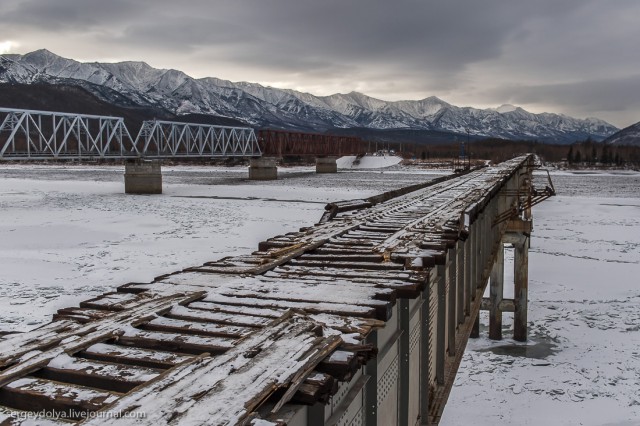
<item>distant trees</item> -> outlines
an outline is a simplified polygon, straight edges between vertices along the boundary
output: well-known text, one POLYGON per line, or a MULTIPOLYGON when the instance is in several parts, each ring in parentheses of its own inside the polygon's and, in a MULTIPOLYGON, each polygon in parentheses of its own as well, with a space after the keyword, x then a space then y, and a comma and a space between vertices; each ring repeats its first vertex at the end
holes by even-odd
POLYGON ((586 165, 593 166, 613 167, 632 166, 640 166, 638 159, 640 155, 640 147, 626 146, 613 146, 595 142, 589 139, 584 141, 575 143, 569 146, 566 157, 567 164, 573 166, 582 166, 586 165))
MULTIPOLYGON (((607 145, 588 139, 570 145, 548 144, 535 141, 511 141, 493 138, 488 138, 484 140, 472 141, 466 148, 472 160, 480 159, 485 160, 490 160, 495 164, 525 153, 537 153, 545 162, 559 162, 565 160, 570 167, 640 167, 640 147, 628 146, 615 146, 607 145)), ((459 156, 459 142, 443 144, 419 144, 413 145, 405 143, 404 150, 416 153, 417 157, 423 159, 453 159, 459 156)))

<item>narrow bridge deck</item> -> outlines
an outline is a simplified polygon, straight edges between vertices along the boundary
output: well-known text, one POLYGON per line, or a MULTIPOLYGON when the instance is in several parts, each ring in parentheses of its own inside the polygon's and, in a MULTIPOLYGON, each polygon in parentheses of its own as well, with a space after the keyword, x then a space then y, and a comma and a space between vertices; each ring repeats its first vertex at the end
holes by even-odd
POLYGON ((397 424, 437 423, 453 383, 459 361, 477 315, 498 243, 507 229, 507 223, 494 220, 522 202, 522 176, 530 176, 534 158, 527 156, 455 177, 435 181, 407 191, 330 205, 320 224, 261 242, 258 251, 249 255, 226 258, 157 278, 152 283, 129 283, 112 292, 59 311, 51 323, 33 331, 0 337, 0 423, 22 424, 21 413, 48 410, 88 424, 245 424, 265 422, 299 424, 300 404, 308 405, 306 420, 318 417, 338 423, 388 424, 389 407, 395 407, 397 424), (397 403, 381 383, 389 377, 382 363, 396 346, 399 354, 395 364, 397 403))

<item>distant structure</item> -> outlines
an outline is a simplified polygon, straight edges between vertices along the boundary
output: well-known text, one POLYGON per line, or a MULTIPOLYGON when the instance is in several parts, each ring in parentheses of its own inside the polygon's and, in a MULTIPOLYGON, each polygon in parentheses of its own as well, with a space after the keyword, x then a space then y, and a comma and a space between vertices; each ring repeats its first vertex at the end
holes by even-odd
MULTIPOLYGON (((470 157, 467 152, 468 147, 466 149, 465 142, 461 140, 460 145, 460 149, 459 156, 454 161, 454 172, 459 173, 466 170, 470 170, 470 157)), ((466 129, 467 133, 467 146, 468 146, 469 142, 469 129, 466 129)))

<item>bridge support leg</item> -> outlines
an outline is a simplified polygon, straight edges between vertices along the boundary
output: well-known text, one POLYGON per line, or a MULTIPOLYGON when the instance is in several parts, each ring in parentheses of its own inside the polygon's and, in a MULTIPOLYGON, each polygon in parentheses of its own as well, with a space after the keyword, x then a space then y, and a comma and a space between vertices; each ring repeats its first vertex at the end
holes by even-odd
POLYGON ((316 160, 316 173, 337 173, 337 157, 317 157, 316 160))
POLYGON ((528 236, 522 235, 521 244, 514 244, 515 249, 514 260, 514 300, 515 304, 514 323, 514 339, 517 341, 527 341, 527 322, 528 300, 528 260, 529 240, 528 236))
POLYGON ((261 158, 254 158, 250 159, 249 172, 249 180, 277 180, 277 172, 276 159, 271 157, 263 157, 261 158))
POLYGON ((504 276, 504 248, 502 243, 500 243, 498 249, 496 259, 491 271, 490 280, 490 309, 489 339, 502 340, 502 311, 500 307, 503 298, 504 276))
POLYGON ((522 232, 508 232, 504 235, 503 242, 514 245, 514 340, 523 341, 527 341, 527 321, 528 299, 528 264, 529 234, 522 232))
POLYGON ((479 337, 480 325, 480 317, 479 312, 474 321, 474 323, 470 334, 470 338, 477 338, 479 337))
POLYGON ((159 161, 155 160, 128 160, 125 164, 125 172, 124 177, 125 189, 125 193, 130 194, 162 194, 162 182, 161 165, 159 161))

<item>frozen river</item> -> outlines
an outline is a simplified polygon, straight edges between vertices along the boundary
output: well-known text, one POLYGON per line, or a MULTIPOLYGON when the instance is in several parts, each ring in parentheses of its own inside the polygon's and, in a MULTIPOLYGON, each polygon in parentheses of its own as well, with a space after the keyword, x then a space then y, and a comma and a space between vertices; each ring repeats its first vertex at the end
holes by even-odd
MULTIPOLYGON (((48 321, 57 308, 67 307, 131 281, 150 281, 156 276, 226 256, 254 251, 261 240, 317 222, 326 202, 363 197, 430 179, 434 173, 397 166, 382 170, 351 170, 332 175, 316 175, 311 168, 281 168, 279 181, 249 182, 246 168, 163 167, 164 194, 156 196, 135 196, 123 194, 122 167, 1 165, 0 176, 0 331, 25 331, 48 321)), ((505 318, 505 340, 496 344, 483 337, 470 343, 441 424, 509 425, 636 425, 640 414, 640 173, 555 173, 554 180, 559 195, 536 207, 530 259, 530 303, 531 341, 525 346, 510 341, 510 321, 505 318)))
MULTIPOLYGON (((628 426, 640 424, 640 173, 562 173, 552 175, 559 195, 534 208, 534 230, 531 241, 529 283, 529 306, 530 340, 525 346, 512 341, 512 324, 509 318, 503 321, 505 341, 493 342, 488 339, 488 315, 482 315, 481 339, 470 340, 441 424, 447 426, 466 424, 483 425, 605 425, 628 426)), ((506 278, 504 291, 514 291, 507 286, 513 278, 506 278)))
POLYGON ((148 282, 156 276, 229 256, 256 251, 259 242, 277 234, 293 231, 318 222, 328 202, 369 196, 433 178, 433 173, 415 169, 407 172, 398 166, 382 171, 350 170, 335 174, 317 175, 312 167, 281 168, 278 181, 263 182, 247 181, 247 167, 163 167, 164 194, 155 196, 124 195, 123 167, 95 166, 43 166, 15 164, 0 166, 0 320, 0 331, 25 331, 48 321, 58 308, 67 307, 131 281, 148 282))

